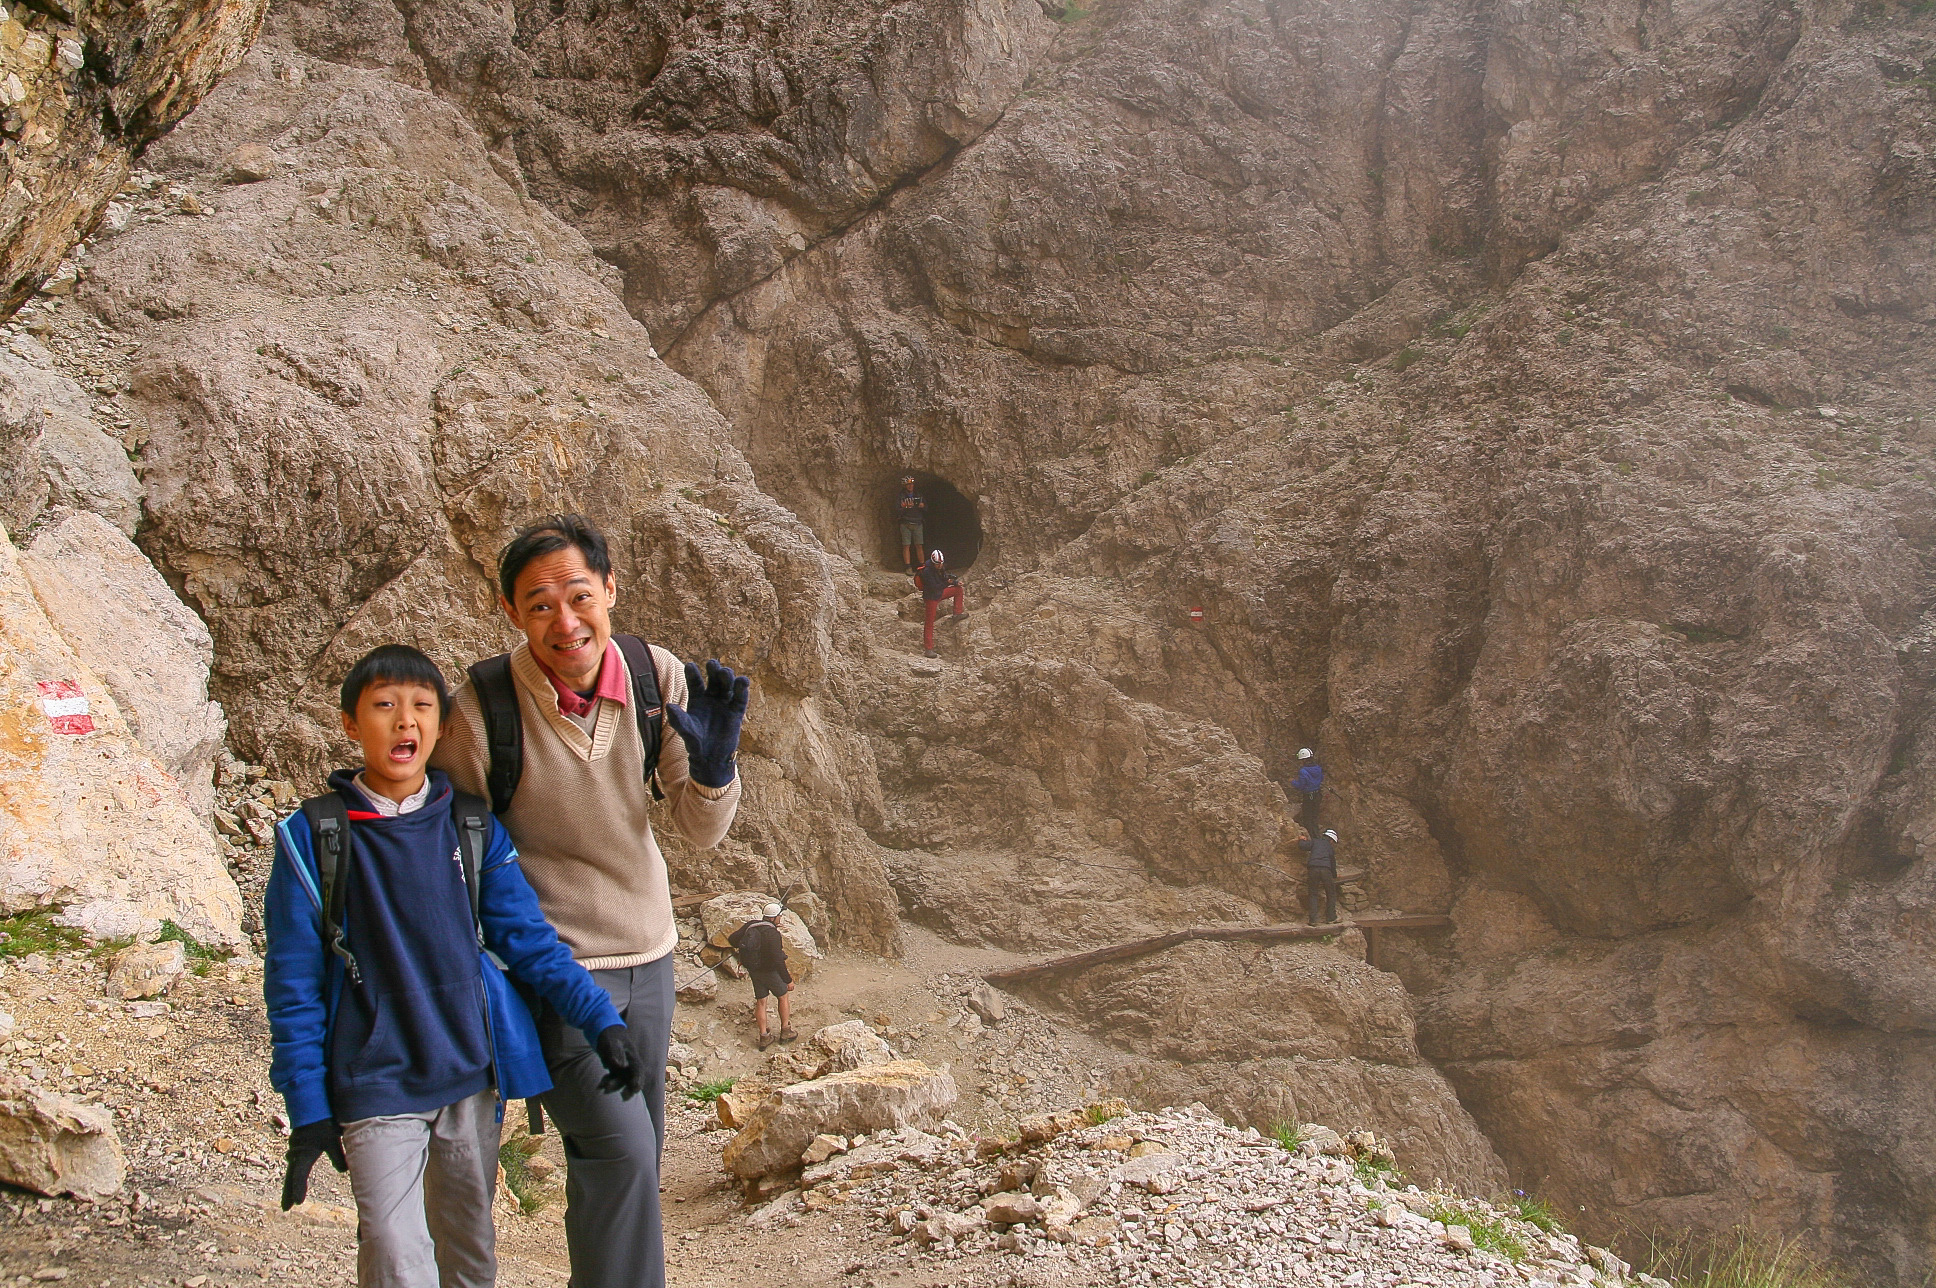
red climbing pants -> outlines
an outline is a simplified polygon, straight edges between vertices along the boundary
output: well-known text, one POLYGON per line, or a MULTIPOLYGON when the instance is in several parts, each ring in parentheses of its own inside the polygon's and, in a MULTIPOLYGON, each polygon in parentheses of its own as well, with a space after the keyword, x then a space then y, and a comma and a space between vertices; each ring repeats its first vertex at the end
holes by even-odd
POLYGON ((932 652, 934 645, 934 627, 938 610, 943 602, 952 599, 954 616, 960 616, 965 612, 962 587, 958 585, 949 585, 944 590, 941 598, 924 600, 925 610, 924 635, 924 648, 932 652))

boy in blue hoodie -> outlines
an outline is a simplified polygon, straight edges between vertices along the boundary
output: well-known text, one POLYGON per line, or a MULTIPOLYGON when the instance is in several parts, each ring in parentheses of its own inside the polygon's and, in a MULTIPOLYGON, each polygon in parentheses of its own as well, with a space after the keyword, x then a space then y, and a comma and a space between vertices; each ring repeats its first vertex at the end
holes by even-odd
POLYGON ((551 1087, 532 1016, 506 974, 551 1006, 592 1043, 608 1073, 600 1089, 629 1098, 643 1085, 644 1070, 618 1012, 545 921, 507 835, 483 802, 456 794, 441 771, 426 769, 451 697, 432 660, 413 648, 390 644, 368 654, 349 672, 340 692, 344 731, 363 748, 364 768, 330 775, 331 791, 281 822, 266 900, 265 990, 273 1039, 271 1082, 286 1100, 291 1128, 283 1209, 304 1201, 310 1169, 322 1155, 349 1175, 358 1210, 359 1288, 490 1288, 496 1272, 492 1203, 503 1101, 539 1095, 551 1087))

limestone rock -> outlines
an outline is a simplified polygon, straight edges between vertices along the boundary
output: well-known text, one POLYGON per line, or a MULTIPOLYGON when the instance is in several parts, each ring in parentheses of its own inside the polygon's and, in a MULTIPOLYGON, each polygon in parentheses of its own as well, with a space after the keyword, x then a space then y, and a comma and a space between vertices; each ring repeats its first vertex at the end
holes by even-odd
POLYGON ((1025 1193, 1006 1192, 995 1194, 983 1199, 981 1203, 982 1210, 990 1222, 998 1224, 1011 1224, 1035 1221, 1042 1216, 1042 1206, 1032 1195, 1025 1193))
POLYGON ((33 293, 97 220, 126 177, 132 157, 174 125, 234 65, 258 33, 265 0, 140 0, 136 3, 84 9, 17 10, 9 18, 0 67, 12 138, 4 161, 8 187, 0 203, 0 225, 9 231, 0 244, 0 317, 9 314, 33 293))
POLYGON ((867 1066, 887 1063, 895 1059, 893 1049, 862 1020, 853 1020, 819 1029, 808 1040, 809 1053, 822 1057, 814 1076, 821 1077, 867 1066))
POLYGON ((45 611, 74 651, 103 680, 142 746, 175 776, 190 809, 203 818, 213 813, 214 762, 227 730, 220 706, 208 700, 207 685, 214 649, 206 625, 174 593, 133 543, 97 514, 78 512, 64 515, 38 533, 21 562, 45 611))
POLYGON ((707 970, 700 972, 694 972, 691 977, 681 982, 677 990, 678 1001, 694 1004, 705 1004, 716 1000, 719 990, 717 971, 707 970))
POLYGON ((967 1004, 982 1021, 989 1025, 999 1024, 1006 1014, 1005 1005, 999 993, 990 985, 984 982, 976 985, 968 994, 967 1004))
POLYGON ((16 1079, 0 1080, 0 1181, 51 1196, 64 1195, 99 1200, 119 1192, 127 1174, 123 1154, 108 1110, 46 1091, 16 1079))
POLYGON ((835 1155, 847 1152, 849 1146, 847 1137, 822 1133, 815 1136, 798 1160, 803 1167, 810 1167, 824 1162, 835 1155))
POLYGON ((205 943, 242 945, 240 894, 222 863, 212 833, 188 808, 173 776, 137 743, 113 696, 60 635, 39 604, 10 541, 0 540, 0 717, 9 733, 0 740, 0 907, 14 910, 56 903, 64 906, 63 920, 109 939, 153 933, 168 919, 205 943))
POLYGON ((942 1212, 913 1226, 910 1236, 917 1245, 926 1246, 946 1240, 958 1241, 988 1225, 990 1220, 981 1209, 975 1208, 961 1213, 942 1212))
MULTIPOLYGON (((749 921, 759 919, 765 906, 776 901, 758 891, 739 891, 719 895, 701 905, 700 916, 708 944, 715 949, 727 948, 727 937, 749 921)), ((810 977, 816 963, 824 955, 798 915, 789 910, 782 913, 778 925, 784 941, 788 970, 795 985, 803 983, 810 977)))
POLYGON ((166 991, 186 967, 185 945, 175 940, 151 944, 136 944, 122 950, 113 957, 107 976, 105 990, 107 996, 117 1000, 132 1000, 154 997, 166 991))
POLYGON ((51 355, 35 341, 22 335, 0 350, 0 485, 0 519, 18 532, 50 506, 69 507, 101 515, 126 535, 133 535, 141 513, 141 490, 123 445, 95 423, 90 396, 73 380, 51 369, 51 355))
POLYGON ((725 1147, 722 1160, 726 1169, 743 1180, 795 1167, 814 1136, 825 1133, 849 1136, 902 1127, 937 1125, 958 1096, 953 1078, 918 1061, 903 1060, 865 1067, 783 1087, 754 1109, 739 1132, 725 1147))

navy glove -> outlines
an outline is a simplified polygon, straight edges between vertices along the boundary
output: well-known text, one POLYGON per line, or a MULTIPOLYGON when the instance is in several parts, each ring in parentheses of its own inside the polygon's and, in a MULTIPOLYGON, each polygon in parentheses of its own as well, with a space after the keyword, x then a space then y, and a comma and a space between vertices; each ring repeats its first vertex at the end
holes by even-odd
POLYGON ((282 1210, 287 1211, 306 1200, 310 1173, 317 1158, 327 1155, 338 1173, 347 1171, 347 1161, 341 1141, 341 1129, 334 1119, 325 1119, 293 1129, 287 1145, 285 1178, 281 1201, 282 1210))
POLYGON ((596 1043, 596 1052, 607 1073, 599 1084, 599 1091, 606 1093, 617 1092, 624 1101, 643 1091, 645 1075, 643 1064, 630 1044, 628 1027, 618 1023, 599 1032, 596 1043))
POLYGON ((689 661, 684 668, 689 693, 685 709, 668 703, 665 716, 687 747, 691 779, 703 786, 720 789, 733 781, 736 773, 735 762, 743 719, 748 705, 749 680, 713 659, 708 660, 703 681, 698 667, 689 661))

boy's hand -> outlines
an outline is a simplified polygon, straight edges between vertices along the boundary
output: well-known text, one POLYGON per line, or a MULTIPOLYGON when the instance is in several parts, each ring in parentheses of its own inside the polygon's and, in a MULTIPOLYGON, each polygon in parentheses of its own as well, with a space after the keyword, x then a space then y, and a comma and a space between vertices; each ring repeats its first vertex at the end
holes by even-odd
POLYGON ((743 719, 747 709, 749 681, 717 661, 709 659, 703 681, 698 666, 689 662, 684 665, 689 698, 685 707, 667 703, 665 717, 686 745, 689 757, 689 773, 694 781, 705 787, 720 788, 731 784, 737 771, 734 764, 743 719))
POLYGON ((637 1053, 630 1047, 628 1026, 620 1024, 608 1027, 599 1034, 596 1043, 596 1052, 607 1073, 598 1086, 601 1092, 619 1094, 623 1101, 644 1090, 645 1069, 637 1053))
POLYGON ((341 1141, 341 1129, 334 1119, 325 1119, 293 1129, 288 1144, 286 1156, 287 1164, 281 1203, 282 1210, 287 1211, 306 1200, 310 1173, 317 1158, 327 1155, 337 1172, 346 1172, 348 1164, 341 1141))

